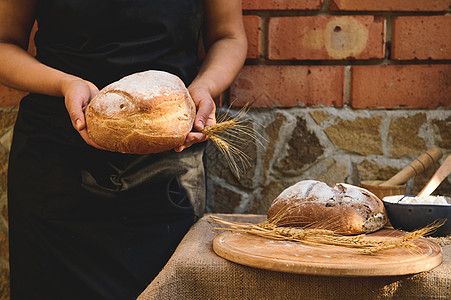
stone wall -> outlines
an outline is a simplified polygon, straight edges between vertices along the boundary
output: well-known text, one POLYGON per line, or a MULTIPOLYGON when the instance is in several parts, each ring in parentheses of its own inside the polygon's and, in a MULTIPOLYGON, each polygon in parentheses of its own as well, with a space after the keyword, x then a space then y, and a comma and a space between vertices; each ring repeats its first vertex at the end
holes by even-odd
MULTIPOLYGON (((249 46, 246 64, 236 80, 218 104, 223 112, 230 106, 235 113, 246 103, 250 103, 252 107, 247 116, 261 137, 256 144, 250 140, 240 149, 247 154, 250 165, 240 178, 232 174, 225 159, 212 143, 208 145, 208 212, 265 213, 273 199, 285 188, 301 179, 315 179, 331 184, 345 182, 358 185, 362 180, 388 179, 429 148, 437 145, 446 156, 451 154, 451 29, 450 0, 243 0, 244 20, 249 46)), ((0 85, 0 300, 9 299, 8 270, 8 227, 6 189, 7 160, 18 104, 24 93, 0 85)), ((408 193, 416 194, 435 171, 437 165, 408 182, 408 193)), ((449 177, 438 188, 437 193, 451 195, 451 178, 449 177)), ((35 52, 32 42, 30 52, 35 52)))
POLYGON ((12 135, 12 130, 17 114, 17 108, 1 108, 0 111, 0 300, 8 299, 7 295, 9 294, 9 265, 8 261, 9 257, 8 244, 8 217, 7 206, 6 185, 7 163, 11 141, 12 135))
MULTIPOLYGON (((333 107, 311 108, 294 107, 287 109, 253 109, 248 115, 260 137, 261 144, 250 142, 241 149, 249 156, 250 165, 239 178, 231 172, 226 160, 211 142, 207 147, 208 163, 208 210, 212 212, 243 213, 265 213, 273 200, 282 190, 300 180, 311 179, 323 181, 330 185, 340 182, 345 182, 358 185, 364 180, 387 180, 406 166, 423 152, 434 146, 439 147, 445 155, 451 155, 451 113, 450 109, 418 110, 354 110, 348 107, 338 109, 333 107)), ((427 182, 437 168, 438 164, 407 182, 407 193, 417 194, 427 182)), ((451 195, 451 176, 439 186, 436 193, 451 195)))

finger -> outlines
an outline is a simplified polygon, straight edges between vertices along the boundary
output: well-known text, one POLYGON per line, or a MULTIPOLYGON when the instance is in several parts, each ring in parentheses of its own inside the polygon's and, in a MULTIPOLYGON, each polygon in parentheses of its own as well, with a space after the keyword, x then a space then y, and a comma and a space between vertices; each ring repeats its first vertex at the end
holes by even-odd
POLYGON ((196 143, 202 142, 207 140, 208 138, 205 134, 198 132, 190 132, 187 136, 185 140, 184 144, 183 144, 173 149, 177 152, 180 152, 196 143))
POLYGON ((85 118, 84 111, 91 98, 95 96, 99 91, 97 87, 93 84, 87 81, 77 81, 72 84, 71 88, 65 98, 65 104, 74 128, 78 131, 83 131, 86 127, 86 123, 85 118))
POLYGON ((67 110, 69 114, 70 118, 75 129, 80 132, 80 131, 84 130, 86 126, 84 114, 82 108, 83 108, 83 104, 81 100, 67 99, 66 104, 67 110))
POLYGON ((195 120, 194 125, 195 129, 199 131, 203 130, 205 126, 210 126, 215 124, 215 109, 216 109, 214 101, 210 98, 207 100, 202 100, 199 102, 198 109, 195 120))

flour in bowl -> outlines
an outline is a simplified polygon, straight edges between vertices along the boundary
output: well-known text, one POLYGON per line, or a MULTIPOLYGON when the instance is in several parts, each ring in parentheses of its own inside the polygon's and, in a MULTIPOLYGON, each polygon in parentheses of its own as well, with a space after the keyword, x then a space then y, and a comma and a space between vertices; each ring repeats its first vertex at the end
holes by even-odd
POLYGON ((416 197, 410 196, 398 195, 394 195, 396 196, 388 196, 383 198, 384 201, 392 203, 411 204, 423 204, 444 205, 450 205, 447 201, 447 197, 441 196, 416 197))

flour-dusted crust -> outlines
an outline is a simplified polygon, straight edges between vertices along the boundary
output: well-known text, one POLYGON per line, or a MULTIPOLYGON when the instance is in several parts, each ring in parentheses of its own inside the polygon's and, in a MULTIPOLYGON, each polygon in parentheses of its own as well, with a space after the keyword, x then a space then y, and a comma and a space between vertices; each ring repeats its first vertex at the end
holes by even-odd
POLYGON ((322 228, 332 230, 340 234, 348 235, 372 232, 382 228, 386 223, 388 219, 383 203, 379 198, 370 192, 362 188, 342 183, 338 183, 333 188, 322 182, 311 180, 305 180, 297 183, 284 190, 273 202, 268 211, 268 219, 274 222, 281 226, 304 227, 309 226, 322 228))
POLYGON ((128 153, 141 154, 162 152, 183 144, 187 135, 191 131, 196 113, 195 105, 188 92, 182 80, 176 76, 167 72, 151 70, 127 76, 116 82, 112 83, 101 90, 91 101, 87 107, 85 112, 88 134, 93 141, 107 150, 128 153))

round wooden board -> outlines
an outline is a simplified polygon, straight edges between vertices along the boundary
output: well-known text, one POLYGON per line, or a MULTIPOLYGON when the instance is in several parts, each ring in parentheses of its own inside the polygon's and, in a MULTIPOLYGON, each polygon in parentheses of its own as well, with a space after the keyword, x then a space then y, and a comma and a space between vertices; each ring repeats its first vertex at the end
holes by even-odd
MULTIPOLYGON (((310 246, 297 242, 274 240, 245 233, 225 232, 217 236, 213 242, 213 248, 216 254, 235 263, 268 270, 302 274, 332 276, 381 276, 413 274, 430 270, 441 264, 442 260, 442 251, 439 245, 425 238, 420 238, 414 241, 416 247, 414 251, 406 249, 392 249, 378 252, 371 255, 360 254, 350 248, 321 246, 310 246)), ((403 236, 403 232, 391 229, 383 229, 367 235, 367 239, 378 239, 382 237, 403 236)))

